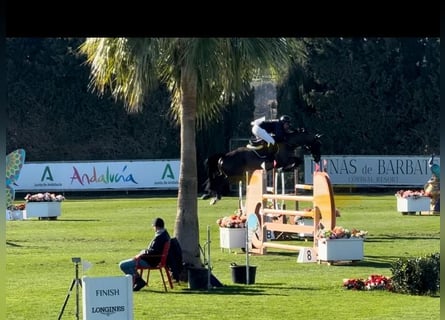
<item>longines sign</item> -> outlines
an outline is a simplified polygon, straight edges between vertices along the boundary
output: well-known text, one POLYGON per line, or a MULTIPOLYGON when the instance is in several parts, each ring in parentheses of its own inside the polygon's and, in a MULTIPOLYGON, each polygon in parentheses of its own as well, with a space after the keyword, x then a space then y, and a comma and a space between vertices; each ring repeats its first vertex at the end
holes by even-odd
MULTIPOLYGON (((352 156, 322 156, 321 165, 321 169, 327 172, 333 185, 374 186, 423 186, 430 178, 432 174, 430 170, 429 163, 430 156, 352 156)), ((305 183, 312 184, 313 173, 315 169, 315 164, 312 160, 312 156, 305 156, 304 166, 305 170, 305 183)), ((440 157, 434 157, 434 163, 440 165, 440 157)))
POLYGON ((100 320, 104 319, 109 320, 133 320, 133 297, 132 284, 133 280, 131 275, 125 275, 127 276, 103 277, 97 277, 93 278, 87 277, 82 277, 83 285, 83 320, 100 320))

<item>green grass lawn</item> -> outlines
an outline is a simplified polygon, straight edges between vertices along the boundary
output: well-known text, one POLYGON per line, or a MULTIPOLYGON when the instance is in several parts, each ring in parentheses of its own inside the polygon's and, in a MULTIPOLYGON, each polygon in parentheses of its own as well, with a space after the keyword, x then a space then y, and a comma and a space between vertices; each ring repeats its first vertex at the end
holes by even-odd
MULTIPOLYGON (((134 294, 134 319, 256 319, 363 319, 440 319, 440 297, 402 295, 385 291, 356 291, 343 289, 342 283, 345 278, 366 278, 372 274, 391 276, 390 263, 399 257, 416 257, 440 251, 440 216, 403 215, 396 211, 396 198, 392 195, 336 195, 336 206, 341 212, 336 225, 366 230, 370 233, 364 243, 364 259, 354 264, 339 264, 297 263, 297 252, 269 249, 267 255, 253 255, 249 257, 250 264, 257 266, 255 285, 232 284, 230 263, 245 264, 246 256, 241 250, 222 251, 219 245, 219 231, 216 220, 237 210, 238 198, 225 197, 213 207, 207 200, 199 200, 200 244, 204 245, 207 240, 207 226, 210 226, 211 263, 214 275, 226 286, 208 290, 190 291, 186 282, 165 293, 158 273, 152 273, 149 286, 134 294)), ((57 319, 75 273, 71 257, 79 257, 92 263, 92 268, 81 272, 81 276, 101 277, 122 275, 118 265, 119 261, 134 256, 154 237, 151 222, 157 216, 163 217, 172 237, 176 212, 177 198, 128 197, 130 198, 68 199, 62 203, 62 215, 56 220, 6 221, 6 292, 7 320, 41 320, 57 319)), ((72 293, 62 319, 75 319, 75 297, 72 293)), ((305 245, 305 240, 291 240, 297 244, 305 245)))

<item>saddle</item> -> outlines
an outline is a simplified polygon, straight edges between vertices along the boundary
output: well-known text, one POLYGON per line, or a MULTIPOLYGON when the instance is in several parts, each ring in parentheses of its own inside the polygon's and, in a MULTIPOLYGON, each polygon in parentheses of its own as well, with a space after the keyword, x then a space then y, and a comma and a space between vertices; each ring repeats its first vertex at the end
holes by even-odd
POLYGON ((249 144, 246 145, 246 148, 254 152, 259 158, 264 159, 273 157, 275 153, 277 148, 276 144, 271 146, 263 140, 262 139, 258 139, 256 140, 249 140, 249 144))
POLYGON ((260 139, 255 139, 257 140, 249 140, 249 144, 246 145, 247 148, 251 150, 259 150, 267 148, 267 144, 264 140, 260 139))

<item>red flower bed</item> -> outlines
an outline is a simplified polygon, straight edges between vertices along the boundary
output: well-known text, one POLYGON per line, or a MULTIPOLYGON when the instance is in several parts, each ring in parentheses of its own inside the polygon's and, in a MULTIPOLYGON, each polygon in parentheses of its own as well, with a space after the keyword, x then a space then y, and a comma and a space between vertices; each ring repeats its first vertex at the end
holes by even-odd
POLYGON ((381 275, 374 274, 365 279, 346 279, 343 281, 343 285, 346 289, 361 290, 387 290, 392 291, 391 279, 385 276, 381 275))

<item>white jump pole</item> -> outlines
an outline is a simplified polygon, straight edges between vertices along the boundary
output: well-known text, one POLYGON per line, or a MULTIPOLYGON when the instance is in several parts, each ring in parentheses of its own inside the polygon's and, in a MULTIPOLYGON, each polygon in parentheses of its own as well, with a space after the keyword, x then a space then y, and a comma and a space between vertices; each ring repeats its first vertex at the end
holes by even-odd
POLYGON ((246 220, 246 245, 245 249, 246 255, 246 284, 248 284, 250 283, 249 274, 250 273, 249 270, 249 234, 248 223, 246 220))
POLYGON ((239 183, 239 208, 241 213, 244 214, 243 204, 242 187, 242 180, 240 180, 239 183))
MULTIPOLYGON (((281 183, 282 191, 282 195, 285 195, 285 182, 284 171, 281 171, 281 183)), ((282 200, 281 203, 281 208, 284 209, 285 209, 284 206, 284 200, 282 200)))
MULTIPOLYGON (((246 230, 245 247, 246 259, 245 257, 246 263, 246 284, 249 284, 249 237, 248 221, 246 219, 246 224, 245 226, 246 230)), ((245 172, 246 182, 246 193, 249 183, 249 172, 247 171, 245 172)), ((239 189, 240 195, 240 199, 242 198, 242 194, 241 181, 240 182, 240 191, 239 189)), ((243 215, 247 215, 249 213, 243 212, 243 215)))
POLYGON ((207 261, 208 273, 207 284, 207 288, 210 289, 212 288, 211 283, 211 271, 210 252, 210 242, 211 244, 210 235, 210 227, 208 224, 207 229, 207 257, 208 255, 207 261))
MULTIPOLYGON (((276 194, 277 194, 278 190, 278 172, 275 168, 274 170, 274 178, 273 189, 274 187, 273 193, 276 194)), ((276 200, 272 200, 274 201, 274 209, 278 209, 278 205, 276 200)))

